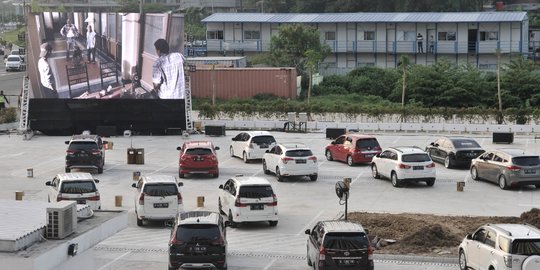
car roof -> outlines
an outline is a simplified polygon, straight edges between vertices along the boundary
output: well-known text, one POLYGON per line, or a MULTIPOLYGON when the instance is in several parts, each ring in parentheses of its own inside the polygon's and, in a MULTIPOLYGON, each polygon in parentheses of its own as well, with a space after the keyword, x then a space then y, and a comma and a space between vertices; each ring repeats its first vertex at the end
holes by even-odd
POLYGON ((241 175, 238 175, 232 178, 238 182, 240 186, 253 185, 270 185, 270 183, 266 178, 249 176, 250 177, 246 177, 241 175))
POLYGON ((96 140, 100 137, 97 135, 79 134, 72 136, 71 140, 79 141, 84 140, 96 140))
POLYGON ((185 144, 187 148, 194 148, 201 147, 212 148, 212 143, 208 141, 188 141, 190 142, 186 142, 185 144))
MULTIPOLYGON (((537 155, 527 155, 523 149, 515 148, 501 148, 499 149, 495 149, 495 151, 498 151, 506 154, 512 156, 539 156, 537 155)), ((492 151, 487 151, 490 152, 492 151)))
POLYGON ((307 149, 307 150, 311 149, 304 144, 302 143, 296 143, 290 142, 292 143, 281 143, 277 145, 284 147, 286 151, 287 150, 300 149, 307 149))
POLYGON ((527 224, 487 224, 488 227, 491 227, 500 230, 504 231, 507 235, 513 238, 540 238, 540 230, 537 228, 531 225, 527 224))
POLYGON ((470 140, 477 141, 474 138, 462 136, 444 136, 440 138, 444 138, 448 139, 452 141, 459 140, 470 140))
POLYGON ((364 228, 358 223, 352 221, 342 220, 328 220, 326 221, 322 221, 320 222, 326 232, 365 232, 364 228))
POLYGON ((208 211, 190 211, 188 212, 184 212, 179 214, 178 219, 178 225, 193 224, 218 224, 219 220, 219 214, 214 212, 208 211))
POLYGON ((251 137, 262 136, 273 136, 270 132, 266 131, 247 131, 249 132, 245 132, 248 133, 251 137))
POLYGON ((421 153, 425 153, 425 151, 417 146, 398 146, 394 147, 390 147, 390 149, 393 149, 402 154, 406 154, 421 153))
POLYGON ((92 180, 94 179, 92 175, 90 173, 82 172, 77 172, 73 173, 65 173, 57 174, 56 177, 61 181, 73 181, 88 180, 92 180))
POLYGON ((371 138, 375 139, 375 136, 366 134, 350 133, 346 134, 344 134, 344 135, 352 137, 358 139, 366 139, 371 138))
POLYGON ((10 54, 12 55, 8 55, 7 58, 13 57, 22 58, 20 57, 22 56, 18 55, 10 54))
POLYGON ((175 183, 177 182, 175 177, 174 176, 166 175, 147 175, 149 176, 144 176, 142 177, 144 182, 149 183, 175 183))

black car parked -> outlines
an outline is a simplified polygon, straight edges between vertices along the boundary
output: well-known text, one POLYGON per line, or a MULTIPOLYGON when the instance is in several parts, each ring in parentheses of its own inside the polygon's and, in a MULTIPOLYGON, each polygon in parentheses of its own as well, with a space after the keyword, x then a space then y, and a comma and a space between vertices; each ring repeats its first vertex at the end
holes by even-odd
POLYGON ((221 269, 227 269, 227 263, 226 256, 227 252, 226 229, 227 224, 221 215, 215 212, 203 211, 193 211, 182 213, 176 218, 172 227, 171 236, 169 242, 169 270, 177 269, 181 267, 183 269, 195 268, 204 269, 214 268, 221 269))
POLYGON ((446 168, 450 168, 460 166, 469 167, 472 159, 474 159, 486 151, 473 139, 465 137, 441 137, 427 146, 425 151, 429 153, 433 161, 443 163, 446 168))
POLYGON ((103 173, 103 171, 105 160, 105 153, 104 144, 109 143, 106 141, 102 141, 101 137, 97 135, 86 135, 73 135, 71 140, 64 142, 69 145, 66 153, 66 157, 65 172, 68 173, 74 168, 83 169, 97 169, 97 173, 103 173))

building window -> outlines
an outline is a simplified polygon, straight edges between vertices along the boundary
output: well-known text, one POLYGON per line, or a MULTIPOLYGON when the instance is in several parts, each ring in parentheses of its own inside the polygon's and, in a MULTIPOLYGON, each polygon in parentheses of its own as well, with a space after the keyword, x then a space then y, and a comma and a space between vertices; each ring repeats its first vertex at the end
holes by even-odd
POLYGON ((260 31, 244 31, 244 39, 247 40, 260 40, 260 31))
POLYGON ((336 40, 335 36, 335 32, 325 32, 325 40, 336 40))
POLYGON ((455 41, 456 39, 456 32, 438 32, 438 40, 441 41, 455 41))
POLYGON ((481 31, 480 34, 480 41, 498 40, 499 33, 497 32, 493 32, 481 31))
POLYGON ((416 32, 412 31, 397 31, 396 36, 396 40, 399 41, 415 41, 416 39, 416 32))
POLYGON ((373 31, 365 31, 364 34, 364 40, 375 40, 375 32, 373 31))
POLYGON ((223 31, 221 30, 217 30, 213 31, 208 31, 207 34, 207 39, 212 40, 223 40, 223 31))

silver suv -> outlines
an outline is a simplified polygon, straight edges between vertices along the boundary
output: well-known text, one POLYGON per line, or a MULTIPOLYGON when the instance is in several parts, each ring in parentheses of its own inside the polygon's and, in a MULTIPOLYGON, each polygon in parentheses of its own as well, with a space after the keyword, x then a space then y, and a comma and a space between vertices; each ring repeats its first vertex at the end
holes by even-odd
POLYGON ((523 270, 535 270, 540 269, 540 230, 533 226, 526 224, 487 224, 482 226, 473 233, 466 236, 459 247, 459 265, 461 270, 471 269, 523 270))

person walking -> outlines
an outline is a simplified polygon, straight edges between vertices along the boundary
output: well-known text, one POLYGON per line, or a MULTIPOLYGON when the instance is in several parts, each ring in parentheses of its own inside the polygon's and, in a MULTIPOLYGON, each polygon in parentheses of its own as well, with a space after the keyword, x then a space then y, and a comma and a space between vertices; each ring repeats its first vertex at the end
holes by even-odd
POLYGON ((157 94, 160 99, 185 99, 185 82, 183 64, 183 55, 177 52, 169 53, 169 45, 167 41, 163 39, 157 39, 154 44, 158 57, 158 59, 154 62, 153 67, 152 79, 154 88, 153 92, 157 94))
POLYGON ((417 38, 416 38, 418 49, 417 47, 417 52, 419 53, 423 53, 423 37, 421 33, 418 33, 417 38))
POLYGON ((38 68, 40 76, 40 87, 44 98, 59 98, 58 93, 56 87, 56 83, 55 78, 48 60, 52 52, 52 46, 47 43, 43 43, 40 47, 40 53, 38 63, 38 68))
POLYGON ((61 36, 66 38, 66 59, 70 59, 70 50, 74 47, 75 43, 75 39, 78 35, 78 31, 77 27, 73 24, 71 23, 70 19, 67 19, 66 24, 61 28, 60 32, 61 36))
POLYGON ((3 91, 0 91, 0 111, 4 110, 6 108, 6 104, 9 104, 9 100, 8 99, 5 95, 3 91))
POLYGON ((89 25, 86 37, 87 45, 87 58, 88 62, 95 63, 95 53, 96 51, 95 47, 96 39, 95 40, 96 33, 93 31, 92 26, 89 25))

